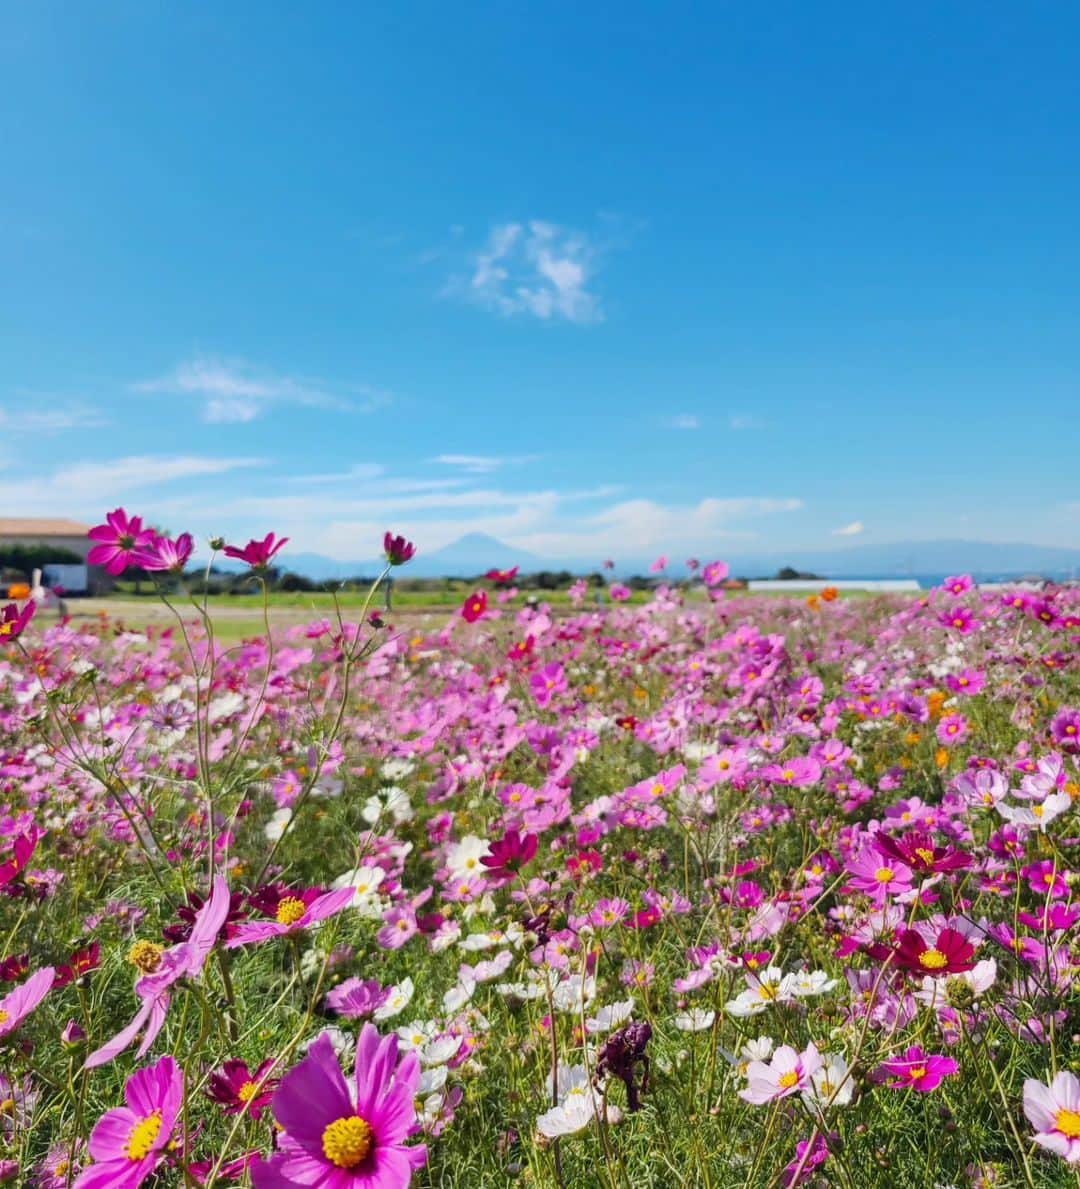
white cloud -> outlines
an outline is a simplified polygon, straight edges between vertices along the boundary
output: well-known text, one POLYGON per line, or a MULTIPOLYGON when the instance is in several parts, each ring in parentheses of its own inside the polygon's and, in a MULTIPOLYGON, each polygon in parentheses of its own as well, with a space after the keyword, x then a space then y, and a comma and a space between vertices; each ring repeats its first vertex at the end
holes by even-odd
POLYGON ((224 360, 213 357, 201 356, 181 364, 164 376, 134 384, 133 391, 202 398, 203 404, 203 420, 212 423, 243 423, 253 421, 272 404, 290 404, 341 411, 369 412, 389 401, 389 393, 363 386, 331 386, 321 381, 272 373, 240 360, 224 360))
POLYGON ((855 536, 861 534, 864 530, 864 524, 860 521, 856 520, 842 527, 833 530, 832 535, 843 536, 855 536))
POLYGON ((497 225, 491 229, 486 247, 470 258, 471 275, 465 283, 459 279, 451 283, 448 291, 460 294, 504 316, 530 314, 542 320, 562 319, 582 325, 602 321, 603 313, 599 298, 587 288, 595 270, 598 249, 584 234, 539 220, 523 223, 513 222, 497 225))
POLYGON ((157 485, 183 479, 196 480, 224 475, 232 471, 261 466, 261 460, 249 458, 220 458, 181 455, 177 456, 129 456, 107 461, 77 462, 61 465, 50 474, 0 482, 0 505, 9 515, 26 517, 56 515, 84 518, 99 516, 133 492, 141 493, 140 498, 145 500, 157 485))
POLYGON ((669 419, 665 423, 668 428, 680 430, 696 430, 701 427, 699 419, 696 415, 690 414, 679 414, 669 419))
POLYGON ((458 468, 467 474, 488 474, 508 465, 518 465, 536 460, 537 455, 511 456, 502 457, 447 453, 439 455, 431 460, 434 463, 458 468))
POLYGON ((763 429, 766 426, 764 422, 752 414, 736 414, 729 417, 729 428, 735 431, 746 431, 763 429))
POLYGON ((96 428, 106 426, 108 422, 98 411, 80 406, 57 406, 47 407, 49 398, 36 394, 31 397, 38 407, 33 409, 6 409, 0 405, 0 428, 6 434, 24 433, 51 434, 79 429, 96 428))

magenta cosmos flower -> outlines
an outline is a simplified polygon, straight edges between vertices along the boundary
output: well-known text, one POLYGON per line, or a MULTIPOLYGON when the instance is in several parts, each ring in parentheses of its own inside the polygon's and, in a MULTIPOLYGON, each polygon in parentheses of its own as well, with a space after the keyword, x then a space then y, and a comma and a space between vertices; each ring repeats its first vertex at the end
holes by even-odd
POLYGON ((271 1103, 273 1114, 283 1130, 277 1150, 268 1162, 259 1162, 251 1168, 255 1189, 290 1189, 299 1185, 313 1189, 402 1189, 410 1183, 413 1171, 426 1163, 425 1145, 406 1146, 404 1141, 418 1130, 414 1100, 420 1076, 419 1058, 411 1051, 397 1064, 397 1036, 381 1038, 373 1025, 365 1024, 357 1044, 354 1086, 346 1083, 327 1033, 323 1033, 310 1048, 308 1056, 285 1076, 271 1103))
POLYGON ((55 972, 54 967, 45 967, 33 974, 23 983, 0 1000, 0 1040, 14 1032, 25 1019, 41 1002, 54 984, 55 972))
POLYGON ((21 635, 33 617, 36 611, 36 604, 34 600, 28 600, 21 611, 15 603, 9 603, 0 610, 0 643, 13 640, 21 635))
POLYGON ((133 554, 134 562, 147 572, 168 572, 179 573, 185 569, 193 552, 194 544, 191 534, 186 532, 179 535, 175 541, 165 536, 154 536, 148 545, 134 550, 133 554))
POLYGON ((909 1088, 921 1093, 931 1092, 940 1084, 944 1077, 956 1074, 959 1067, 954 1059, 938 1055, 928 1055, 918 1046, 911 1046, 905 1050, 902 1058, 891 1059, 882 1063, 874 1075, 881 1080, 891 1076, 894 1080, 885 1083, 891 1088, 898 1089, 909 1088))
POLYGON ((899 838, 894 838, 879 831, 874 836, 874 844, 881 853, 890 858, 898 860, 916 872, 927 874, 965 869, 971 866, 973 861, 972 856, 949 845, 937 847, 929 834, 921 831, 911 831, 899 838))
POLYGON ((400 566, 409 561, 415 554, 415 545, 400 535, 395 535, 388 531, 384 535, 384 555, 388 563, 392 566, 400 566))
POLYGON ((73 1189, 135 1189, 153 1173, 167 1150, 183 1098, 183 1075, 173 1058, 166 1055, 154 1065, 137 1071, 127 1080, 124 1093, 127 1106, 107 1111, 94 1127, 89 1140, 89 1151, 94 1163, 83 1171, 75 1182, 73 1189))
POLYGON ((1023 1098, 1025 1115, 1036 1131, 1034 1142, 1060 1156, 1072 1165, 1080 1162, 1080 1081, 1072 1072, 1060 1071, 1048 1086, 1034 1079, 1025 1080, 1023 1098))
POLYGON ((232 949, 245 944, 258 944, 269 939, 300 931, 315 923, 326 919, 340 911, 351 903, 355 895, 355 888, 350 886, 318 896, 308 906, 297 896, 285 896, 278 902, 274 920, 247 922, 237 925, 233 936, 226 941, 225 948, 232 949))
POLYGON ((290 538, 283 538, 275 540, 275 534, 271 532, 267 534, 265 538, 260 541, 252 539, 243 547, 226 545, 224 550, 225 556, 244 562, 256 570, 261 570, 266 568, 274 557, 287 542, 290 538))
POLYGON ((706 586, 711 587, 718 585, 728 577, 730 571, 727 563, 720 561, 713 561, 705 565, 701 572, 703 581, 706 586))
POLYGON ((135 984, 135 994, 143 1002, 130 1024, 86 1059, 86 1068, 92 1068, 108 1063, 132 1043, 145 1026, 145 1033, 138 1052, 140 1057, 146 1053, 159 1033, 167 1014, 172 986, 181 979, 194 977, 200 973, 229 912, 230 894, 225 878, 218 876, 214 881, 210 897, 198 912, 189 939, 167 950, 147 941, 137 942, 130 953, 131 960, 144 974, 135 984))
POLYGON ((530 688, 537 706, 542 709, 547 707, 555 697, 567 691, 568 685, 563 667, 558 661, 551 661, 533 674, 530 680, 530 688))
POLYGON ((110 575, 118 576, 130 565, 140 565, 135 556, 136 551, 152 545, 153 533, 143 527, 141 517, 128 517, 123 508, 118 508, 106 516, 106 523, 91 528, 87 534, 89 538, 97 543, 87 553, 87 562, 91 565, 101 565, 110 575))
POLYGON ((481 857, 479 862, 489 870, 485 873, 489 878, 502 882, 510 882, 536 854, 538 846, 538 837, 532 833, 521 836, 517 829, 512 828, 506 831, 502 839, 490 843, 488 854, 481 857))
POLYGON ((467 623, 473 623, 480 619, 487 609, 487 595, 485 591, 478 591, 469 596, 465 601, 461 609, 461 614, 467 623))

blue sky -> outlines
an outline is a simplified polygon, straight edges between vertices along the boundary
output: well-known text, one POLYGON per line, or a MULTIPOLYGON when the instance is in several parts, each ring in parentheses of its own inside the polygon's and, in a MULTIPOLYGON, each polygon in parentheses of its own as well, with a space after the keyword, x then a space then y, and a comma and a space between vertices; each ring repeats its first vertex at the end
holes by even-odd
POLYGON ((590 558, 655 550, 707 554, 959 536, 1080 546, 1080 493, 1075 482, 1080 400, 1080 78, 1074 68, 1080 13, 1069 5, 558 3, 247 4, 110 2, 38 3, 6 7, 0 40, 0 513, 94 519, 119 503, 177 532, 288 533, 301 548, 344 558, 369 557, 385 526, 408 533, 429 550, 476 529, 542 555, 590 558))

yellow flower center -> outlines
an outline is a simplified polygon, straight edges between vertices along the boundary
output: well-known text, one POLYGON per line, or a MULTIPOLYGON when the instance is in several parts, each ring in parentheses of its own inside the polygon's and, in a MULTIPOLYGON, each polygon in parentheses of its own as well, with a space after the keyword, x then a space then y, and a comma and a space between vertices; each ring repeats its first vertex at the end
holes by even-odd
POLYGON ((0 1009, 0 1026, 4 1025, 9 1018, 9 1014, 7 1011, 0 1009))
POLYGON ((935 948, 929 948, 919 955, 919 961, 922 966, 931 970, 936 970, 944 968, 948 963, 947 957, 940 951, 935 948))
POLYGON ((368 1123, 358 1115, 337 1119, 327 1126, 322 1135, 322 1145, 324 1154, 331 1163, 342 1169, 352 1169, 366 1158, 372 1147, 372 1130, 368 1123))
POLYGON ((665 790, 663 784, 659 783, 655 783, 652 787, 651 791, 653 796, 656 797, 662 796, 665 790))
POLYGON ((163 949, 160 945, 149 941, 140 940, 131 947, 127 959, 133 964, 144 974, 152 974, 158 970, 163 949))
POLYGON ((0 1102, 0 1115, 9 1115, 14 1113, 15 1102, 13 1098, 8 1098, 0 1102))
POLYGON ((894 870, 888 867, 883 866, 876 869, 874 876, 875 880, 881 884, 885 884, 891 881, 894 877, 894 870))
POLYGON ((276 912, 276 919, 278 923, 288 926, 293 924, 302 918, 306 911, 303 901, 295 897, 287 896, 279 902, 276 912))
POLYGON ((934 856, 933 851, 928 848, 922 847, 916 847, 914 852, 924 863, 929 864, 933 862, 934 856))
POLYGON ((918 1066, 911 1069, 908 1074, 909 1078, 913 1081, 919 1081, 926 1077, 927 1073, 927 1068, 920 1066, 918 1066))
POLYGON ((1080 1138, 1080 1112, 1078 1112, 1063 1108, 1056 1113, 1055 1120, 1055 1129, 1071 1139, 1080 1138))
POLYGON ((68 1159, 62 1159, 53 1167, 52 1172, 55 1178, 64 1177, 67 1173, 70 1166, 68 1159))
POLYGON ((777 988, 771 984, 760 983, 758 990, 758 994, 761 999, 770 1001, 776 999, 777 995, 777 988))
POLYGON ((780 1076, 778 1080, 778 1086, 784 1089, 788 1089, 796 1085, 799 1079, 798 1073, 794 1071, 790 1071, 780 1076))
POLYGON ((124 1151, 128 1159, 133 1162, 138 1162, 144 1159, 152 1150, 159 1134, 161 1127, 161 1120, 160 1111, 156 1111, 142 1120, 132 1128, 128 1141, 124 1147, 124 1151))
POLYGON ((259 1088, 256 1082, 248 1080, 244 1083, 237 1092, 238 1099, 243 1103, 248 1103, 259 1094, 259 1088))

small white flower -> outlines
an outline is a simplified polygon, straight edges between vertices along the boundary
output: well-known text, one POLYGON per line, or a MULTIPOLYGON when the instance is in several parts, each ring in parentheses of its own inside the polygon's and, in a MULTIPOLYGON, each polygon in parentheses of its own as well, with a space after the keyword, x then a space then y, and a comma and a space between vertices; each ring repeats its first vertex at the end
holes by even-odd
POLYGON ((806 1098, 824 1105, 844 1106, 851 1102, 854 1092, 854 1080, 849 1075, 849 1067, 845 1059, 840 1055, 822 1055, 823 1065, 811 1075, 810 1086, 802 1092, 806 1098))
POLYGON ((401 983, 391 987, 388 998, 373 1014, 373 1020, 384 1020, 393 1018, 400 1014, 406 1008, 413 998, 415 988, 412 979, 407 976, 401 983))
POLYGON ((678 1030, 688 1032, 698 1032, 708 1029, 713 1025, 715 1018, 715 1011, 694 1008, 678 1014, 674 1017, 674 1024, 678 1030))
POLYGON ((292 810, 288 808, 283 808, 275 811, 264 828, 265 837, 272 842, 278 841, 283 835, 288 824, 292 817, 292 810))
POLYGON ((455 1014, 470 1001, 475 991, 476 983, 472 978, 461 978, 457 984, 449 989, 443 996, 443 1003, 444 1011, 449 1014, 455 1014))
POLYGON ((586 1019, 586 1030, 591 1034, 598 1034, 611 1031, 618 1028, 628 1020, 632 1014, 634 1006, 634 999, 625 1000, 601 1007, 595 1015, 586 1019))

